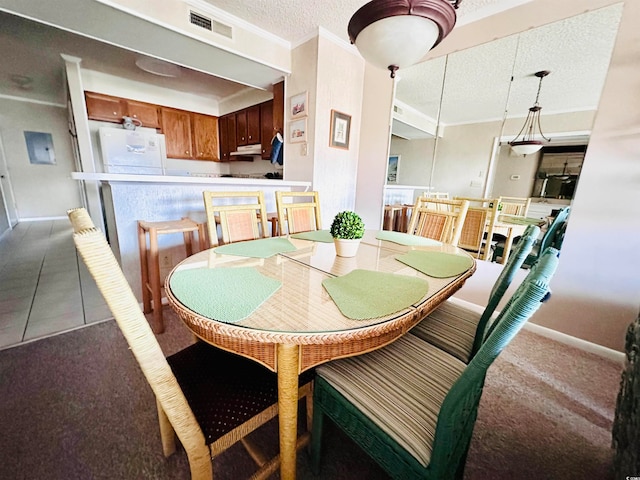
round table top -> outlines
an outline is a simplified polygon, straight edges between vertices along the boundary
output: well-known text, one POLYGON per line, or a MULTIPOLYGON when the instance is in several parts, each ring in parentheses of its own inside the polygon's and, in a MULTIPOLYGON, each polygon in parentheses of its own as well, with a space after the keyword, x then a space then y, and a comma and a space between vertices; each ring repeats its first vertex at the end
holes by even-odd
POLYGON ((250 258, 216 253, 214 249, 205 250, 186 259, 176 266, 165 281, 165 289, 170 305, 196 334, 205 330, 214 333, 265 342, 309 344, 332 342, 338 337, 352 337, 365 338, 370 335, 412 326, 458 289, 475 270, 475 262, 471 262, 471 267, 460 274, 445 278, 430 277, 399 261, 394 257, 410 250, 436 251, 469 256, 465 251, 449 245, 429 246, 408 246, 376 239, 376 231, 367 231, 360 245, 356 256, 351 258, 337 257, 334 244, 285 237, 296 247, 295 251, 277 254, 267 258, 250 258), (171 289, 171 279, 174 273, 192 269, 237 268, 250 266, 262 275, 280 281, 282 285, 247 317, 234 323, 227 323, 206 317, 179 300, 171 289), (350 319, 343 315, 322 284, 323 280, 345 275, 356 269, 383 272, 425 279, 430 287, 422 299, 393 314, 362 320, 350 319))

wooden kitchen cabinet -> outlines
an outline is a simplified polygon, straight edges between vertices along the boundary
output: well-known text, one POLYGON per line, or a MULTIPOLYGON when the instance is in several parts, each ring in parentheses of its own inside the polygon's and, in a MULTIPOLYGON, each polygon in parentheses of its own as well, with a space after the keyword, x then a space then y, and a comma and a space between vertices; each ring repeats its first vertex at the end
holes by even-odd
POLYGON ((260 143, 260 136, 261 132, 260 121, 260 105, 256 105, 239 111, 235 113, 236 125, 236 137, 238 146, 251 145, 260 143))
POLYGON ((261 133, 260 137, 261 141, 261 158, 268 160, 270 159, 272 146, 271 147, 271 142, 276 132, 275 131, 273 121, 273 100, 260 104, 260 117, 261 133))
POLYGON ((256 105, 246 109, 247 133, 247 145, 252 145, 260 143, 261 133, 261 122, 260 105, 256 105))
POLYGON ((88 118, 94 120, 121 123, 124 116, 128 116, 140 121, 143 127, 156 128, 161 128, 159 110, 159 106, 143 102, 91 92, 85 92, 85 99, 87 107, 88 118))
POLYGON ((219 161, 218 146, 218 118, 213 116, 205 115, 196 113, 192 113, 193 141, 193 146, 194 158, 198 160, 210 160, 219 161))
POLYGON ((119 123, 122 123, 122 119, 125 115, 125 105, 120 98, 91 92, 85 92, 85 98, 87 109, 88 118, 91 120, 95 120, 119 123))
POLYGON ((126 116, 128 116, 138 120, 142 123, 141 127, 154 128, 161 128, 160 113, 160 107, 157 105, 131 100, 125 100, 126 104, 126 116))
POLYGON ((162 132, 165 136, 167 158, 188 159, 195 158, 192 153, 192 141, 191 112, 163 107, 161 108, 162 123, 162 132))

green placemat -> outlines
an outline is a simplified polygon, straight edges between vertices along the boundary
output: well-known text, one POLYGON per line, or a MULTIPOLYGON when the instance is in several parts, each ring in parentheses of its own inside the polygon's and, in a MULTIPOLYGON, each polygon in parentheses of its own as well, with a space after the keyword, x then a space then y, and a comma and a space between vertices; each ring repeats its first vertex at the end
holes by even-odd
POLYGON ((214 248, 215 253, 257 258, 267 258, 279 253, 291 252, 297 249, 288 239, 279 237, 269 238, 232 243, 214 248))
POLYGON ((315 231, 303 232, 292 234, 289 236, 292 238, 328 243, 333 243, 333 238, 331 235, 329 230, 319 230, 315 231))
POLYGON ((439 241, 415 235, 393 231, 383 230, 376 233, 376 238, 380 240, 390 241, 398 244, 410 246, 439 246, 443 244, 439 241))
POLYGON ((424 279, 388 273, 357 269, 343 276, 324 280, 322 284, 343 314, 349 318, 359 320, 381 317, 401 311, 416 303, 422 299, 428 291, 428 282, 424 279))
POLYGON ((248 267, 238 268, 219 268, 213 269, 205 268, 177 271, 171 276, 170 283, 171 289, 176 298, 193 311, 208 318, 229 323, 235 323, 247 317, 281 287, 281 282, 263 275, 253 268, 248 267))
POLYGON ((525 217, 511 217, 508 216, 504 217, 499 217, 499 220, 505 223, 517 224, 518 225, 539 225, 544 220, 525 217))
POLYGON ((452 254, 441 252, 434 252, 414 250, 404 254, 396 256, 396 259, 427 275, 438 278, 444 278, 458 275, 469 269, 473 264, 473 259, 467 256, 452 254))

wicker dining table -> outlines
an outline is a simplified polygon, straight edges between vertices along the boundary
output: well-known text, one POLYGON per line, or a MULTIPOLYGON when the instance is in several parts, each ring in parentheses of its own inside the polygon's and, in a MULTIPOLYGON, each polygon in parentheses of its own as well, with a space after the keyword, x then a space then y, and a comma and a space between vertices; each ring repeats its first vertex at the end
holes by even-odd
MULTIPOLYGON (((475 271, 475 260, 469 261, 469 267, 456 275, 444 278, 431 277, 398 261, 396 257, 411 250, 438 251, 470 257, 465 251, 449 245, 411 246, 377 238, 379 232, 367 231, 354 258, 337 257, 333 243, 286 237, 295 247, 294 251, 281 253, 265 258, 254 258, 216 253, 213 249, 203 251, 185 259, 172 270, 165 280, 166 295, 171 306, 195 336, 215 346, 250 358, 277 373, 278 389, 280 453, 280 473, 283 480, 295 480, 298 409, 298 375, 304 371, 334 359, 362 354, 387 345, 406 333, 430 312, 458 290, 475 271), (234 323, 230 323, 208 318, 179 300, 172 288, 172 276, 189 269, 239 268, 251 267, 266 277, 280 281, 282 286, 245 318, 234 323), (401 275, 424 279, 428 284, 428 291, 420 300, 395 313, 367 319, 351 319, 343 314, 322 284, 324 280, 343 276, 357 269, 401 275)), ((239 288, 237 284, 228 288, 239 288)))

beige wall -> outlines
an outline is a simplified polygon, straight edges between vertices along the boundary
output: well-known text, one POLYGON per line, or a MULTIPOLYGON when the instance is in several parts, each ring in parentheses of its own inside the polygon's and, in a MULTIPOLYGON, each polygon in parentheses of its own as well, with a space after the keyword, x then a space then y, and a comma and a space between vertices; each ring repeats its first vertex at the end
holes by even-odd
POLYGON ((314 160, 315 156, 314 150, 316 141, 315 120, 317 97, 316 80, 318 68, 318 36, 313 38, 295 48, 292 52, 292 63, 294 71, 285 81, 285 129, 283 133, 285 141, 284 150, 284 167, 286 178, 293 181, 303 180, 308 181, 313 179, 314 160), (289 138, 289 130, 291 119, 290 112, 290 97, 306 91, 308 96, 307 137, 306 142, 300 142, 290 143, 289 138))
POLYGON ((67 210, 81 205, 78 184, 70 178, 70 173, 76 169, 69 135, 66 108, 38 104, 28 102, 0 99, 0 134, 17 206, 18 218, 23 221, 32 218, 65 217, 67 210), (52 133, 56 165, 35 165, 30 163, 23 131, 52 133))
POLYGON ((620 28, 573 205, 558 272, 551 285, 553 292, 552 301, 545 305, 534 318, 535 323, 602 345, 622 351, 626 328, 636 317, 640 303, 640 240, 638 219, 640 215, 640 163, 637 158, 640 141, 640 98, 638 91, 640 56, 640 31, 637 27, 637 20, 640 16, 640 2, 629 0, 625 2, 620 28))
POLYGON ((429 185, 433 161, 434 143, 434 139, 419 139, 409 140, 394 136, 391 136, 390 155, 400 155, 400 160, 398 174, 397 184, 402 185, 429 185))
POLYGON ((356 198, 355 209, 363 219, 366 228, 375 229, 382 227, 384 199, 384 190, 389 150, 389 140, 390 136, 393 99, 395 94, 395 85, 387 71, 365 64, 364 73, 364 82, 362 90, 362 109, 361 114, 362 122, 360 136, 360 145, 356 184, 356 198))

